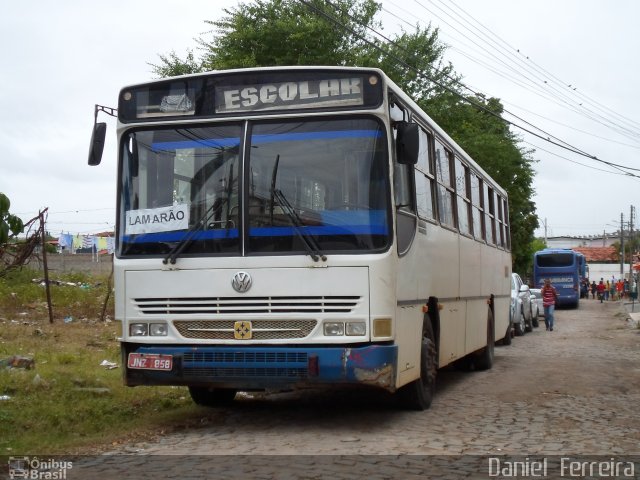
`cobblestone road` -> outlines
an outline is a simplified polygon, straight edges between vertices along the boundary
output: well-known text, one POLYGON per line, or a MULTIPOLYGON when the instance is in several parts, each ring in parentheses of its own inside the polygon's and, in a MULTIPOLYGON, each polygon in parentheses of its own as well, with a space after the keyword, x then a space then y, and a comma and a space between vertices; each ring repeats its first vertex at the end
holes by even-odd
POLYGON ((619 303, 582 302, 578 310, 557 310, 555 331, 546 333, 544 326, 513 340, 513 345, 497 348, 493 370, 482 372, 443 371, 438 376, 438 392, 430 410, 421 413, 396 409, 388 395, 375 391, 325 391, 309 390, 264 396, 242 396, 231 408, 204 410, 200 426, 158 437, 157 441, 130 445, 91 461, 80 462, 74 473, 85 471, 105 480, 141 466, 149 478, 400 478, 487 478, 486 468, 479 465, 489 456, 514 456, 599 455, 607 458, 640 454, 640 330, 632 328, 619 303), (184 458, 191 459, 185 468, 184 458))

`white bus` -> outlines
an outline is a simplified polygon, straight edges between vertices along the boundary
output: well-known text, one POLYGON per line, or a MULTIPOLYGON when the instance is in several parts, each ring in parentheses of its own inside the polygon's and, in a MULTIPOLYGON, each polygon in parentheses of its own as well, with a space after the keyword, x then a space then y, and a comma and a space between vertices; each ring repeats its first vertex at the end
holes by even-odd
MULTIPOLYGON (((124 88, 119 94, 116 253, 114 259, 116 318, 122 322, 122 346, 125 385, 185 385, 196 403, 211 406, 231 401, 237 392, 325 384, 367 384, 394 392, 411 408, 427 409, 433 398, 437 370, 455 361, 471 362, 478 370, 492 367, 495 341, 512 339, 509 315, 511 259, 506 192, 380 70, 368 68, 315 67, 274 67, 213 72, 165 79, 124 88)), ((88 163, 99 164, 106 126, 96 123, 88 163)))

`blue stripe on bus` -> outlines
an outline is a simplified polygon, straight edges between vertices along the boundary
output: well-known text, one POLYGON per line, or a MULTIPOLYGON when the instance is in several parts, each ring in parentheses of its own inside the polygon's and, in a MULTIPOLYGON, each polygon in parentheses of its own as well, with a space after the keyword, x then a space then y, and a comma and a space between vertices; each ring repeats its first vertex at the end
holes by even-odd
POLYGON ((215 148, 234 147, 240 145, 240 139, 231 137, 232 138, 207 139, 189 140, 166 142, 153 142, 150 148, 155 151, 170 151, 191 148, 205 148, 203 147, 215 148))
MULTIPOLYGON (((123 243, 129 243, 178 242, 183 240, 187 234, 187 232, 181 231, 171 231, 169 232, 162 232, 123 236, 123 243)), ((192 240, 229 239, 234 239, 239 238, 239 229, 231 229, 229 230, 207 230, 194 232, 192 236, 192 240)))
MULTIPOLYGON (((331 131, 309 132, 278 134, 253 135, 251 140, 253 145, 289 141, 304 141, 322 139, 357 138, 378 138, 382 136, 381 130, 343 130, 339 131, 331 131)), ((157 151, 170 151, 191 148, 200 148, 209 147, 213 148, 234 147, 240 145, 240 139, 236 137, 228 138, 187 140, 167 142, 154 142, 151 146, 152 150, 157 151)))
MULTIPOLYGON (((333 226, 304 226, 299 229, 303 235, 325 236, 332 235, 388 235, 388 230, 386 225, 335 225, 333 226)), ((132 244, 138 243, 173 242, 179 242, 185 238, 187 232, 177 231, 163 232, 133 235, 125 235, 122 242, 132 244)), ((250 228, 249 233, 250 237, 272 237, 297 236, 296 228, 291 227, 270 227, 250 228)), ((237 229, 230 230, 209 230, 197 232, 192 235, 191 239, 195 241, 199 240, 224 239, 234 239, 239 238, 239 233, 237 229)))
MULTIPOLYGON (((384 235, 388 234, 386 225, 342 225, 340 226, 304 226, 300 228, 300 232, 304 235, 312 235, 316 236, 329 235, 384 235)), ((290 236, 297 235, 295 227, 261 227, 259 228, 250 228, 249 233, 250 237, 267 237, 290 236)))
POLYGON ((377 138, 382 136, 382 132, 378 130, 343 130, 339 131, 331 131, 309 132, 278 134, 252 135, 252 144, 260 144, 284 141, 302 141, 322 139, 357 138, 377 138))

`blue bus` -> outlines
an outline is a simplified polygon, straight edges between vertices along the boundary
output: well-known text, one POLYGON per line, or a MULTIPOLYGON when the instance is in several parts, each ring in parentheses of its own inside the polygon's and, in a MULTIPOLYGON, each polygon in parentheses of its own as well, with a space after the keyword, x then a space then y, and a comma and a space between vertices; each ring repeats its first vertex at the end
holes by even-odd
POLYGON ((581 254, 569 249, 546 249, 536 252, 534 256, 533 278, 534 284, 537 288, 542 288, 545 279, 549 278, 552 284, 556 289, 558 293, 557 305, 578 307, 580 296, 580 285, 582 280, 586 275, 586 262, 584 256, 581 254))

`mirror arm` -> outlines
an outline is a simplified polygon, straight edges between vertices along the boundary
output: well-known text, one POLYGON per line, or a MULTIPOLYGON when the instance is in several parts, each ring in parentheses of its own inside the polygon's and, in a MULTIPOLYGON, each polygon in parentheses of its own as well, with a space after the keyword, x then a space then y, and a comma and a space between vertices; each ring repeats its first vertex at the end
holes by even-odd
POLYGON ((102 111, 103 112, 113 117, 117 117, 117 109, 96 104, 95 103, 94 118, 94 124, 97 123, 98 112, 102 111))

